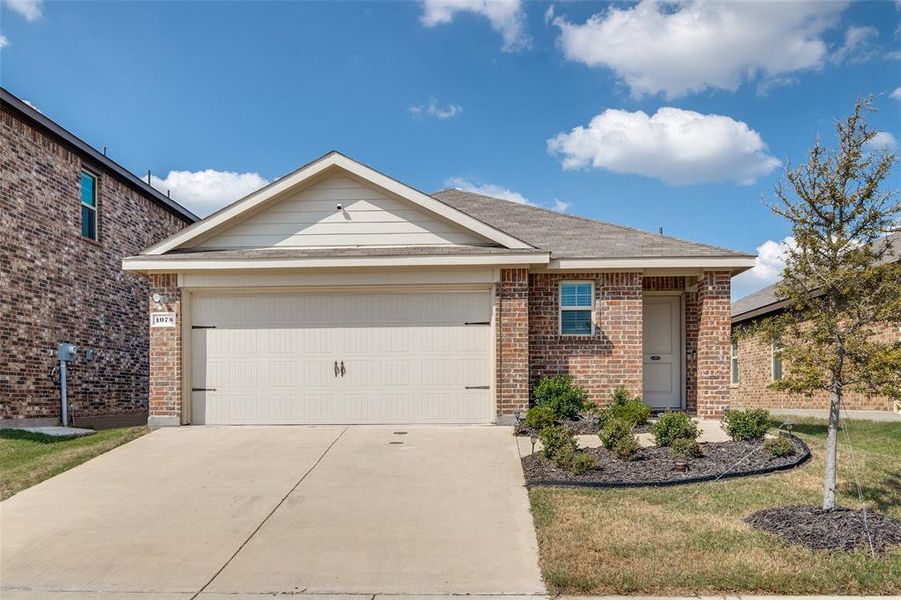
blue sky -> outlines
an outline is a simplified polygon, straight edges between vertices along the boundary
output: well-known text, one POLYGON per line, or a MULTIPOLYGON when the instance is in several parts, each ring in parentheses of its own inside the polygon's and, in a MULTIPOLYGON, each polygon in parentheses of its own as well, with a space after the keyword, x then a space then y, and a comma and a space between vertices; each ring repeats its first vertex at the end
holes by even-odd
MULTIPOLYGON (((771 282, 779 269, 779 245, 789 231, 765 205, 785 161, 800 162, 817 134, 831 144, 833 120, 848 113, 858 95, 873 94, 879 111, 869 119, 887 146, 897 145, 901 130, 901 4, 892 2, 842 3, 671 4, 436 0, 380 3, 222 2, 42 2, 35 0, 0 0, 0 79, 2 85, 136 173, 154 172, 156 184, 202 214, 334 148, 426 192, 451 186, 482 191, 608 221, 751 252, 762 246, 759 268, 733 282, 737 296, 771 282)), ((901 176, 897 169, 888 185, 898 189, 901 176)))

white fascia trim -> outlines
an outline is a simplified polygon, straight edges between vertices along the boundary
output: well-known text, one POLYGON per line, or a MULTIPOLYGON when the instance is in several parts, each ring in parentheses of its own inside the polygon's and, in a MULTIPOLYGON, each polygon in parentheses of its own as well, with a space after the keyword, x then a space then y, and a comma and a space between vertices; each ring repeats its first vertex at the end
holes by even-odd
POLYGON ((694 268, 707 270, 722 269, 739 269, 744 270, 755 265, 755 257, 734 257, 708 258, 675 257, 671 258, 620 258, 598 259, 552 259, 547 266, 547 270, 635 269, 639 270, 649 268, 694 268))
POLYGON ((355 257, 288 259, 236 259, 216 260, 212 259, 182 260, 155 260, 146 258, 126 259, 121 262, 124 271, 148 273, 150 272, 167 273, 202 270, 207 271, 277 269, 364 267, 448 266, 489 265, 516 265, 547 264, 549 257, 545 254, 526 253, 522 254, 451 256, 390 257, 355 257))
POLYGON ((372 169, 337 152, 332 152, 263 188, 256 191, 159 243, 146 249, 142 254, 159 255, 181 246, 215 228, 219 227, 247 211, 255 208, 276 196, 332 167, 338 167, 486 238, 511 249, 532 249, 530 245, 435 199, 372 169))

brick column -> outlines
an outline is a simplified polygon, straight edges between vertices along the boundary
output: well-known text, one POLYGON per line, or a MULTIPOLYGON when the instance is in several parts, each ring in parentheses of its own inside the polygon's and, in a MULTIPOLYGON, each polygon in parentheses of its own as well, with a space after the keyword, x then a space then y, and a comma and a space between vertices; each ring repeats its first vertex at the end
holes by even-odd
POLYGON ((699 282, 698 297, 697 370, 697 413, 700 418, 717 418, 721 416, 723 407, 729 403, 729 368, 731 337, 730 295, 731 281, 731 273, 726 271, 705 272, 699 282))
POLYGON ((496 390, 498 423, 511 422, 515 412, 528 410, 529 403, 529 356, 528 269, 503 269, 500 273, 500 279, 496 291, 495 308, 496 338, 496 390))
POLYGON ((600 321, 600 331, 607 341, 610 347, 609 357, 603 365, 607 382, 607 386, 602 397, 602 404, 609 403, 610 395, 615 387, 624 386, 634 394, 641 395, 643 387, 643 274, 635 272, 605 273, 603 288, 601 292, 600 321))
POLYGON ((149 410, 148 425, 153 428, 165 426, 177 426, 181 424, 182 404, 182 379, 181 292, 177 285, 177 274, 150 274, 149 279, 150 284, 149 297, 149 312, 174 312, 176 316, 176 327, 150 327, 149 362, 149 410), (155 293, 165 297, 162 306, 157 305, 152 299, 155 293))

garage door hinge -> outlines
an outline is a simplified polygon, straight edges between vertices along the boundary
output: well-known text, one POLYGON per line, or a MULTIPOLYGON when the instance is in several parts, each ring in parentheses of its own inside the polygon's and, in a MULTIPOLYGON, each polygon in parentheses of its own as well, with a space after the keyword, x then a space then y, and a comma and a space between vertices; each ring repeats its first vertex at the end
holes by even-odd
POLYGON ((465 386, 465 389, 469 390, 470 389, 490 389, 490 386, 486 385, 479 385, 475 386, 465 386))
POLYGON ((212 392, 217 391, 216 388, 192 388, 192 392, 212 392))
POLYGON ((217 327, 213 325, 192 325, 192 329, 213 329, 217 327))
POLYGON ((490 325, 490 321, 479 321, 477 322, 465 322, 464 325, 490 325))

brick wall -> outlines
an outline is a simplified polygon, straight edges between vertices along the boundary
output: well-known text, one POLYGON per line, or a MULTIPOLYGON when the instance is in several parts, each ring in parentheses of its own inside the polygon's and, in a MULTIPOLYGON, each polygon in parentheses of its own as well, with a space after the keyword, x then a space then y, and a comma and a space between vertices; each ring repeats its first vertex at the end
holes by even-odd
POLYGON ((517 411, 528 409, 529 400, 529 278, 527 269, 502 269, 500 275, 495 306, 496 313, 495 318, 497 335, 496 346, 496 372, 497 410, 500 417, 513 415, 517 411))
POLYGON ((148 393, 146 279, 121 271, 121 258, 131 255, 185 227, 185 222, 95 165, 83 164, 98 173, 99 244, 80 237, 80 174, 83 158, 5 108, 0 111, 0 239, 0 336, 0 419, 49 418, 59 416, 59 389, 49 376, 57 363, 55 349, 61 341, 96 350, 96 359, 89 363, 82 354, 68 366, 70 414, 76 419, 83 416, 140 414, 147 411, 148 393))
POLYGON ((586 389, 592 402, 603 404, 609 402, 611 390, 621 385, 640 395, 642 386, 642 273, 586 273, 544 274, 529 275, 529 348, 530 382, 533 387, 543 375, 572 374, 576 383, 586 389), (600 309, 594 336, 561 336, 559 332, 558 309, 558 287, 561 280, 593 281, 595 285, 595 307, 600 309))
MULTIPOLYGON (((825 392, 818 392, 811 395, 798 395, 767 388, 772 381, 772 357, 771 346, 762 338, 762 334, 737 336, 739 347, 739 384, 730 388, 730 406, 737 408, 819 409, 824 410, 829 407, 829 395, 825 392)), ((893 409, 893 401, 887 397, 866 395, 858 392, 846 392, 843 402, 846 408, 852 410, 883 410, 888 411, 893 409)), ((901 342, 901 328, 886 326, 881 341, 901 342)), ((786 361, 783 365, 783 372, 788 373, 791 367, 786 361)))
POLYGON ((723 407, 729 404, 729 391, 731 336, 731 273, 723 271, 705 272, 698 282, 697 303, 697 323, 696 408, 698 416, 702 418, 717 418, 721 416, 723 407))
POLYGON ((176 316, 176 327, 156 327, 150 328, 149 370, 150 374, 149 395, 149 424, 154 425, 180 425, 182 410, 182 379, 181 290, 177 287, 177 274, 153 274, 149 276, 150 288, 147 300, 150 312, 173 312, 176 316), (152 299, 155 293, 162 297, 159 305, 152 299))

